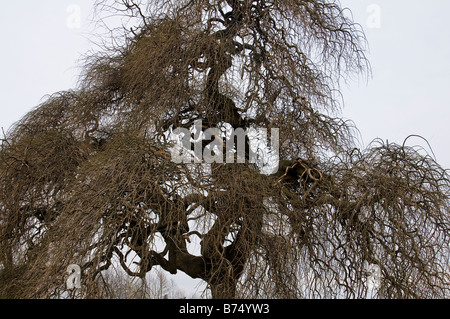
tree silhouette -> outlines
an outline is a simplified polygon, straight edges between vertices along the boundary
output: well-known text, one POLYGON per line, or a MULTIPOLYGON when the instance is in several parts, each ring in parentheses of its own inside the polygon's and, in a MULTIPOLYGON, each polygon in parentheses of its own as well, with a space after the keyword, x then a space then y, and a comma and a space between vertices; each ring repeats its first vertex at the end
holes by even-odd
MULTIPOLYGON (((97 1, 97 10, 127 17, 121 28, 112 30, 114 44, 88 57, 77 89, 54 94, 12 127, 2 139, 0 154, 0 265, 0 296, 18 298, 58 297, 64 293, 67 265, 78 264, 82 269, 82 292, 85 297, 101 297, 101 274, 113 265, 120 265, 128 275, 142 277, 158 267, 174 275, 180 270, 193 278, 204 279, 214 298, 240 298, 366 297, 371 289, 381 298, 430 298, 449 297, 449 177, 433 158, 412 147, 375 141, 366 149, 357 148, 356 129, 341 117, 340 81, 371 72, 365 53, 365 36, 336 0, 203 0, 97 1), (279 169, 272 173, 262 173, 262 162, 250 163, 248 150, 244 163, 174 163, 170 151, 175 146, 171 133, 177 128, 191 129, 199 119, 205 128, 218 128, 222 134, 214 137, 225 144, 229 128, 279 128, 279 169), (375 287, 366 284, 372 267, 378 268, 379 278, 375 287)), ((246 138, 246 150, 254 148, 250 137, 246 138)), ((209 146, 204 140, 201 148, 220 153, 209 146)))

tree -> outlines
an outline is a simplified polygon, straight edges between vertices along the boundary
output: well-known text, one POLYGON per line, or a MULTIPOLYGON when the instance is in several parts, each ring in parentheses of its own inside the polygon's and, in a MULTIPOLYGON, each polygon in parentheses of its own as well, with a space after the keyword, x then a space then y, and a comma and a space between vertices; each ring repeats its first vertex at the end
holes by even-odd
MULTIPOLYGON (((113 45, 89 56, 77 89, 54 94, 11 128, 1 142, 0 157, 1 296, 29 298, 58 296, 64 288, 67 265, 76 263, 82 267, 83 297, 99 297, 100 274, 117 263, 130 276, 143 278, 157 266, 170 273, 182 272, 206 282, 214 298, 259 297, 273 298, 330 297, 360 298, 368 295, 368 268, 378 268, 379 277, 375 295, 385 298, 426 298, 449 297, 449 175, 433 158, 412 147, 375 141, 366 149, 357 148, 356 129, 341 117, 340 82, 353 76, 370 74, 363 32, 335 0, 205 0, 97 1, 97 7, 129 18, 120 29, 113 29, 113 45), (262 172, 262 162, 250 162, 251 137, 246 139, 245 163, 174 163, 170 151, 175 146, 170 134, 177 128, 191 129, 199 119, 204 127, 220 129, 214 140, 224 146, 229 128, 279 128, 279 169, 270 174, 262 172)), ((218 155, 221 150, 207 145, 213 141, 203 140, 202 149, 218 155)))
POLYGON ((102 290, 101 298, 106 299, 182 299, 186 299, 184 292, 179 289, 178 288, 173 280, 172 281, 168 279, 164 272, 157 272, 155 276, 148 275, 143 278, 131 277, 126 274, 120 269, 109 269, 101 274, 101 292, 102 290))

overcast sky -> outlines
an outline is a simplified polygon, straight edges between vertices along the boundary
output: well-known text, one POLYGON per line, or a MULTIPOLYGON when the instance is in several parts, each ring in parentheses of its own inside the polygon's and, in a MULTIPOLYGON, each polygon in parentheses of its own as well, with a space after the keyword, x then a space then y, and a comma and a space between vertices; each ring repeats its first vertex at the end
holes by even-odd
MULTIPOLYGON (((359 130, 366 145, 377 137, 401 144, 408 135, 415 134, 420 135, 427 139, 431 145, 439 163, 446 168, 450 168, 450 152, 448 140, 450 129, 450 22, 448 16, 450 9, 450 0, 420 0, 342 0, 342 4, 352 10, 355 20, 363 26, 370 46, 369 58, 373 71, 373 77, 367 81, 353 81, 343 88, 345 101, 344 116, 354 121, 359 130)), ((0 63, 0 126, 6 130, 41 101, 45 95, 74 87, 78 72, 78 58, 91 47, 86 35, 93 28, 88 22, 91 16, 93 1, 83 0, 26 0, 13 1, 3 1, 0 13, 0 34, 1 38, 0 63)), ((409 145, 418 144, 426 146, 424 142, 417 138, 409 140, 409 145)))

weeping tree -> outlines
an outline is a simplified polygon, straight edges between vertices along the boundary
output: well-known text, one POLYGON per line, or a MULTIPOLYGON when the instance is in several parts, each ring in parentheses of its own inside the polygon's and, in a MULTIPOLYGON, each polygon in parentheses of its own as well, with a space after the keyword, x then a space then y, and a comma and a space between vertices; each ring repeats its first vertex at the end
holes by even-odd
POLYGON ((64 294, 67 266, 78 263, 82 271, 82 297, 102 297, 102 274, 112 267, 121 267, 129 276, 144 278, 151 270, 161 269, 173 275, 179 272, 204 280, 213 298, 326 298, 333 297, 430 298, 449 297, 449 175, 433 158, 416 147, 374 141, 369 147, 358 147, 357 130, 341 116, 340 83, 353 77, 370 75, 364 33, 336 0, 155 0, 151 1, 105 0, 95 3, 99 13, 108 12, 123 18, 121 28, 111 28, 112 42, 87 57, 76 89, 52 94, 5 133, 0 148, 0 296, 16 298, 60 297, 64 294), (277 128, 279 143, 276 155, 248 133, 243 154, 232 163, 218 160, 208 163, 194 156, 192 162, 174 160, 173 151, 179 143, 173 133, 181 128, 190 132, 183 137, 198 142, 203 154, 223 155, 232 129, 277 128), (370 285, 370 269, 376 269, 377 285, 370 285), (215 128, 215 136, 204 136, 208 128, 215 128), (259 154, 258 160, 252 160, 252 154, 259 154))

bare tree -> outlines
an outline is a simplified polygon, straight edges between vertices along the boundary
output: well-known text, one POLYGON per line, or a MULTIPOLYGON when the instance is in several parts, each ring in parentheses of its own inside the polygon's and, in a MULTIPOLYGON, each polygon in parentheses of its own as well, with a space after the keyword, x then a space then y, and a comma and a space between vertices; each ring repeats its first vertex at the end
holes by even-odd
MULTIPOLYGON (((429 156, 415 148, 376 141, 366 149, 357 149, 356 129, 340 116, 340 82, 355 75, 370 73, 363 32, 336 0, 159 0, 147 1, 98 1, 98 12, 124 16, 123 28, 111 30, 114 37, 105 50, 89 55, 77 89, 54 94, 11 128, 2 140, 0 154, 0 265, 0 296, 29 298, 57 296, 63 289, 68 264, 82 265, 83 297, 100 297, 101 274, 113 265, 120 265, 129 276, 143 278, 157 266, 174 275, 179 271, 206 282, 214 298, 259 297, 279 298, 364 297, 368 295, 368 267, 376 266, 380 273, 375 295, 384 298, 428 298, 449 297, 449 175, 429 156), (250 163, 251 140, 246 140, 245 164, 176 164, 169 151, 174 144, 170 137, 175 128, 192 128, 196 120, 202 120, 204 128, 218 128, 223 132, 214 138, 225 145, 228 128, 278 128, 280 140, 280 167, 274 174, 263 174, 260 163, 250 163)), ((202 150, 221 154, 208 145, 211 141, 203 141, 202 150)))
POLYGON ((161 271, 156 272, 154 276, 151 273, 143 278, 128 276, 122 269, 113 269, 111 268, 101 273, 101 298, 106 299, 182 299, 186 298, 185 293, 177 287, 176 283, 172 280, 168 279, 165 273, 161 271))

